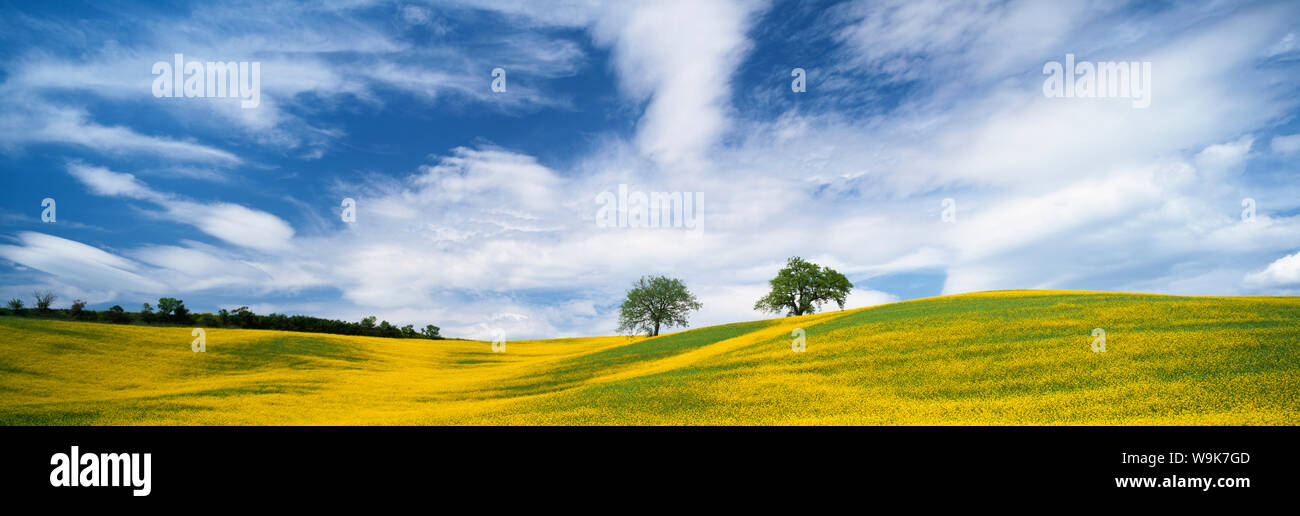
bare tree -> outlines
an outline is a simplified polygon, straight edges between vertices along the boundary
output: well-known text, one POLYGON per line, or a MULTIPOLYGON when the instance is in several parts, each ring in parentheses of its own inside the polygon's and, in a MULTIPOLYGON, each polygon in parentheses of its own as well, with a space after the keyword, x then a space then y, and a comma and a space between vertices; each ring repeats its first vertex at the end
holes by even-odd
POLYGON ((36 302, 35 305, 38 311, 44 312, 48 312, 52 303, 58 298, 52 291, 47 290, 43 291, 38 290, 33 293, 36 302))

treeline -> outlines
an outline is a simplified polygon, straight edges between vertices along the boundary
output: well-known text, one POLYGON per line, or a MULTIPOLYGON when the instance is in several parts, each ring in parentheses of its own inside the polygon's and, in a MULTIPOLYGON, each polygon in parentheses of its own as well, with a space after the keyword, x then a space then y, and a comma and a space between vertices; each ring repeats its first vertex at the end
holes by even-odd
POLYGON ((352 322, 299 315, 270 314, 266 315, 255 314, 245 306, 232 311, 222 309, 215 313, 191 313, 180 299, 165 297, 159 299, 156 308, 145 302, 139 312, 128 312, 118 304, 104 311, 86 310, 84 300, 74 300, 69 309, 54 309, 50 307, 56 297, 50 292, 36 292, 36 307, 28 309, 22 299, 11 299, 4 309, 0 309, 0 315, 28 316, 123 324, 188 326, 193 325, 210 328, 228 328, 259 329, 397 338, 442 339, 439 327, 430 324, 419 330, 410 325, 398 327, 386 321, 376 322, 374 315, 357 322, 352 322))

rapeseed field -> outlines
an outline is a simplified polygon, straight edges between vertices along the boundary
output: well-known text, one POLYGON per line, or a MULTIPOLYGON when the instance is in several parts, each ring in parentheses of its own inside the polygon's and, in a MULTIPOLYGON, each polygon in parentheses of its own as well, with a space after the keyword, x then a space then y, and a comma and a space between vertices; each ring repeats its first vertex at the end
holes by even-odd
POLYGON ((507 342, 506 353, 493 353, 490 343, 481 341, 394 339, 236 329, 207 329, 206 353, 191 352, 191 328, 166 328, 0 317, 0 424, 14 425, 820 425, 1296 425, 1300 417, 1300 297, 1193 297, 1070 291, 1000 291, 931 298, 860 309, 701 328, 652 338, 619 336, 507 342), (792 352, 795 328, 804 330, 806 352, 792 352), (1093 351, 1097 328, 1105 331, 1105 352, 1093 351))

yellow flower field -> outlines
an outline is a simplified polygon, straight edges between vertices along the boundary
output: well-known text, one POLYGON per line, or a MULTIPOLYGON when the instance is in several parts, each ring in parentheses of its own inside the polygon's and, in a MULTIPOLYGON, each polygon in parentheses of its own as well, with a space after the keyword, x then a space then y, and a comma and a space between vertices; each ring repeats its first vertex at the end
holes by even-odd
POLYGON ((0 317, 0 425, 264 425, 627 424, 1070 425, 1296 425, 1300 417, 1300 297, 1190 297, 1067 291, 1002 291, 924 299, 868 308, 703 328, 652 338, 619 336, 508 342, 506 353, 493 353, 487 341, 391 339, 219 328, 207 330, 207 352, 192 352, 190 328, 160 328, 0 317), (806 353, 791 352, 794 328, 806 331, 806 353), (1093 352, 1093 328, 1105 330, 1106 351, 1093 352))

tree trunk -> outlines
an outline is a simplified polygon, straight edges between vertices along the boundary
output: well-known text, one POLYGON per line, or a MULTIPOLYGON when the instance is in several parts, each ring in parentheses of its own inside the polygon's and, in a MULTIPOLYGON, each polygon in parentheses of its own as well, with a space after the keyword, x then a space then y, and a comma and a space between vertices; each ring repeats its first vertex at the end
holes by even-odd
POLYGON ((660 328, 660 322, 655 320, 654 325, 654 330, 651 336, 656 336, 659 334, 660 328))

